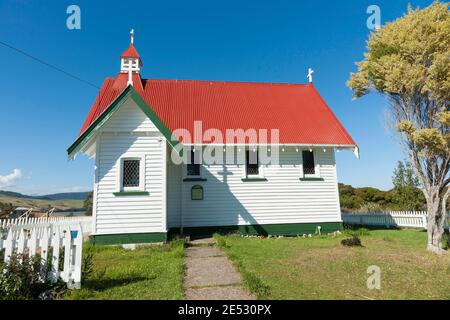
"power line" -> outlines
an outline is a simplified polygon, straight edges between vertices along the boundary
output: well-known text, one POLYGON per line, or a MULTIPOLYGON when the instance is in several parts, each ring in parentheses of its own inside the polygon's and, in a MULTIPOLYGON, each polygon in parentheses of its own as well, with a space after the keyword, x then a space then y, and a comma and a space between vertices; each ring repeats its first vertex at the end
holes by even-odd
POLYGON ((44 65, 64 74, 74 79, 93 87, 97 89, 101 89, 98 86, 88 81, 82 79, 77 76, 70 73, 62 69, 34 56, 20 49, 14 47, 0 40, 0 44, 27 57, 44 65))

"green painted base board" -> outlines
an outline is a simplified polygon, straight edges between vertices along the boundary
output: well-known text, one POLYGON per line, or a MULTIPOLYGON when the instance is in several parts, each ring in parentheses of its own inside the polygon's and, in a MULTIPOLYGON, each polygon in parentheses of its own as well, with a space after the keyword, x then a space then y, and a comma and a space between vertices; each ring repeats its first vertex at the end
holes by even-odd
POLYGON ((99 235, 92 235, 91 240, 94 244, 105 245, 112 245, 131 244, 154 243, 159 243, 167 241, 167 233, 135 233, 131 234, 121 234, 99 235))
MULTIPOLYGON (((307 234, 315 234, 318 226, 321 226, 321 233, 325 234, 337 231, 341 231, 343 229, 342 222, 325 222, 323 223, 312 223, 290 224, 253 225, 239 226, 219 226, 197 227, 187 227, 183 228, 183 232, 185 235, 198 236, 204 236, 211 235, 215 233, 238 233, 246 235, 261 235, 265 236, 269 235, 292 236, 307 234)), ((171 228, 168 235, 172 236, 180 234, 180 228, 171 228)))
MULTIPOLYGON (((325 234, 339 230, 342 230, 342 222, 325 222, 323 223, 282 224, 262 225, 230 226, 187 227, 182 230, 185 235, 196 236, 208 236, 217 233, 225 234, 228 233, 239 233, 245 235, 261 235, 266 236, 271 235, 278 236, 296 236, 306 234, 315 234, 318 226, 321 226, 321 233, 325 234)), ((138 244, 143 243, 156 243, 167 242, 168 239, 180 234, 180 228, 171 228, 168 233, 141 233, 125 234, 95 235, 90 238, 95 244, 104 245, 138 244)))

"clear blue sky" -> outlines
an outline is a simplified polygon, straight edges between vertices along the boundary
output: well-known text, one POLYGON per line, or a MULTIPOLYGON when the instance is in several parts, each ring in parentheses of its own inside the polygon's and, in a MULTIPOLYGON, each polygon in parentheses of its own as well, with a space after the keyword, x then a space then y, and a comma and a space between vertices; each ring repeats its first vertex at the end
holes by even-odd
MULTIPOLYGON (((404 0, 293 1, 135 1, 60 1, 0 0, 0 40, 30 53, 99 86, 106 77, 115 75, 120 68, 119 54, 129 45, 129 31, 132 26, 136 31, 136 45, 144 62, 143 77, 152 78, 305 83, 308 66, 315 70, 314 82, 317 88, 341 121, 360 146, 362 157, 357 161, 351 152, 342 152, 337 156, 339 181, 357 186, 373 186, 388 190, 391 186, 391 177, 396 161, 404 158, 398 145, 391 138, 384 125, 383 110, 388 106, 383 98, 374 94, 353 102, 351 92, 345 85, 351 71, 355 70, 354 62, 361 60, 369 31, 366 26, 368 5, 375 4, 380 7, 383 24, 400 16, 406 11, 408 1, 404 0), (67 7, 75 3, 81 7, 81 30, 66 29, 67 7)), ((92 189, 93 162, 82 155, 72 162, 67 161, 66 149, 73 141, 97 93, 96 89, 68 77, 0 45, 0 64, 2 68, 0 115, 0 184, 0 188, 33 194, 86 190, 92 189), (6 179, 16 168, 22 171, 21 179, 6 179)), ((413 6, 425 7, 433 1, 411 0, 413 6)))

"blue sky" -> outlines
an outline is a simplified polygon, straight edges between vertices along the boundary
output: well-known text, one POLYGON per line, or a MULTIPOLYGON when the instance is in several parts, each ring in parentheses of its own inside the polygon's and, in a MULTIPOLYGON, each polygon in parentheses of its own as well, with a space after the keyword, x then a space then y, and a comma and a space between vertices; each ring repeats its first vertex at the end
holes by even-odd
MULTIPOLYGON (((394 20, 406 11, 408 0, 394 0, 300 1, 137 1, 132 3, 124 1, 60 1, 0 0, 0 40, 14 46, 99 86, 106 77, 115 75, 120 68, 119 54, 129 45, 129 31, 132 26, 136 31, 136 46, 144 62, 143 77, 150 78, 305 83, 308 66, 315 70, 314 81, 316 87, 361 148, 361 159, 357 161, 351 152, 342 152, 337 155, 339 181, 357 186, 373 186, 388 190, 391 186, 391 175, 397 161, 404 158, 399 147, 385 128, 384 119, 385 100, 376 93, 353 102, 351 92, 345 85, 351 71, 355 71, 354 62, 361 60, 369 31, 366 25, 368 6, 374 4, 380 6, 382 24, 394 20), (66 26, 66 9, 71 3, 81 7, 81 30, 68 30, 66 26)), ((75 138, 97 94, 97 89, 68 77, 0 45, 0 60, 2 65, 0 116, 0 188, 32 194, 90 190, 93 178, 93 162, 84 156, 77 157, 76 161, 69 162, 65 151, 75 138)), ((413 0, 411 5, 424 7, 433 2, 413 0)))

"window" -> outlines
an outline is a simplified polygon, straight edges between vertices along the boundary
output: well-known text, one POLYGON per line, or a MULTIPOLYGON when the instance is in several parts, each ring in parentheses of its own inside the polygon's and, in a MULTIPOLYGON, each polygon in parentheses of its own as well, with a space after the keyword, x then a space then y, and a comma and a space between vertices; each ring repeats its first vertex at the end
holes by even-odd
POLYGON ((198 157, 198 156, 195 155, 200 153, 198 152, 200 151, 194 152, 194 148, 192 148, 190 153, 190 157, 188 161, 187 168, 187 176, 200 176, 200 165, 198 157))
POLYGON ((252 176, 259 175, 259 157, 258 150, 252 151, 254 150, 246 150, 246 175, 248 176, 252 176))
POLYGON ((138 188, 140 185, 140 160, 124 160, 123 163, 122 181, 122 185, 124 189, 129 188, 138 188))
POLYGON ((118 170, 117 183, 117 193, 123 193, 132 192, 132 193, 145 191, 145 155, 141 154, 127 154, 118 160, 117 165, 118 170))
POLYGON ((312 151, 304 151, 302 152, 303 160, 303 173, 305 176, 308 175, 315 175, 316 173, 316 171, 314 159, 314 152, 312 151))

